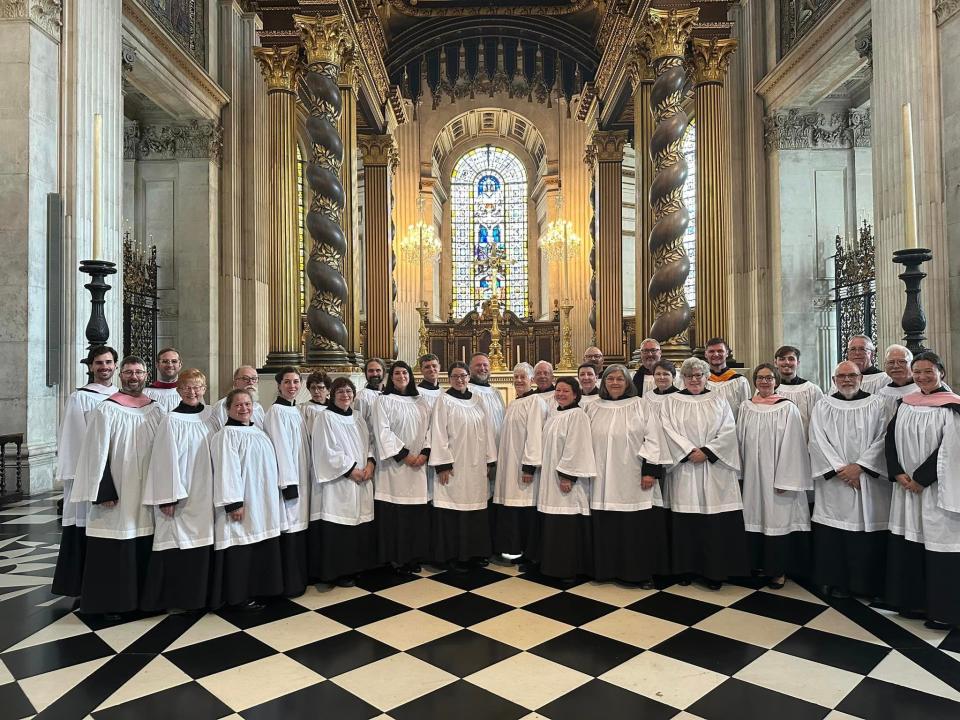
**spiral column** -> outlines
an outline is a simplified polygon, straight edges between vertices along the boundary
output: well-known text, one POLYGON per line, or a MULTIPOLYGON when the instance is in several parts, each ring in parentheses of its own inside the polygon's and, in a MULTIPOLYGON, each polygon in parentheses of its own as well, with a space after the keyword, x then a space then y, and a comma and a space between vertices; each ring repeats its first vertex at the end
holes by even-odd
POLYGON ((653 272, 648 291, 654 310, 654 319, 650 335, 660 342, 665 358, 681 360, 690 354, 688 331, 691 319, 691 311, 686 298, 684 286, 690 270, 690 263, 682 241, 689 222, 689 215, 681 193, 689 170, 682 154, 682 142, 689 120, 683 106, 687 75, 684 63, 686 45, 699 14, 699 8, 681 10, 649 10, 647 42, 651 61, 656 76, 651 93, 651 109, 656 123, 650 145, 650 155, 655 169, 649 197, 654 222, 648 244, 653 261, 653 272))
POLYGON ((631 67, 632 78, 634 85, 634 141, 636 149, 636 222, 635 273, 635 308, 637 348, 633 351, 632 362, 640 363, 639 343, 646 337, 654 319, 653 308, 648 296, 648 288, 653 272, 653 260, 646 245, 640 239, 648 239, 653 225, 652 212, 647 198, 648 186, 654 174, 650 154, 639 149, 649 148, 654 128, 650 99, 654 78, 654 73, 647 58, 646 47, 638 43, 635 47, 636 58, 631 67))
POLYGON ((307 66, 304 73, 305 99, 309 115, 307 127, 313 149, 306 171, 306 178, 314 194, 306 219, 306 226, 313 242, 306 264, 306 273, 314 290, 306 311, 311 334, 308 344, 307 360, 310 364, 334 367, 348 364, 347 350, 348 332, 344 318, 349 296, 349 286, 344 274, 347 244, 342 222, 345 199, 340 174, 344 151, 338 123, 343 108, 338 82, 346 32, 341 16, 323 17, 293 15, 306 53, 307 66))
POLYGON ((590 178, 590 189, 589 193, 590 217, 588 229, 590 243, 588 257, 590 273, 590 279, 588 289, 591 305, 588 320, 591 330, 591 344, 595 345, 597 341, 596 337, 597 317, 597 289, 596 266, 597 255, 596 251, 597 241, 596 190, 596 148, 591 142, 585 146, 584 162, 588 169, 590 178))

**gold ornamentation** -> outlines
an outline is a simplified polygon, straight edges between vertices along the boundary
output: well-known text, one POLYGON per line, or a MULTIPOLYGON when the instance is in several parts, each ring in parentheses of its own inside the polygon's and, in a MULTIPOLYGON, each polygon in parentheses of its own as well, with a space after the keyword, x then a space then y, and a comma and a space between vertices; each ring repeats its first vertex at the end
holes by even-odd
POLYGON ((585 9, 595 4, 595 0, 572 0, 563 4, 519 5, 509 5, 495 2, 479 6, 473 5, 458 5, 447 2, 448 7, 435 8, 431 7, 425 8, 417 7, 418 3, 414 0, 389 0, 391 6, 402 14, 415 17, 462 17, 482 15, 517 16, 558 16, 575 13, 585 9))
POLYGON ((722 84, 726 75, 732 54, 736 51, 738 44, 737 40, 717 38, 705 39, 694 38, 692 42, 694 74, 694 79, 696 84, 713 83, 722 84))
POLYGON ((655 63, 662 58, 670 57, 683 58, 686 53, 686 45, 694 25, 699 17, 699 7, 679 10, 673 9, 669 10, 649 9, 648 16, 647 45, 649 49, 651 61, 655 63))
POLYGON ((387 133, 383 135, 362 135, 358 137, 358 144, 363 155, 363 161, 364 165, 388 165, 394 153, 396 153, 396 145, 393 137, 387 133))
POLYGON ((313 199, 311 206, 311 212, 317 212, 337 221, 342 209, 332 198, 317 194, 313 199))
POLYGON ((325 146, 314 143, 313 150, 313 162, 322 167, 331 169, 335 172, 339 173, 343 161, 335 153, 325 146))
POLYGON ((344 48, 347 44, 352 45, 348 38, 343 17, 339 15, 324 17, 310 16, 294 14, 293 18, 294 24, 301 36, 306 52, 308 65, 340 65, 344 48))
POLYGON ((598 131, 594 132, 592 145, 598 162, 623 162, 624 149, 628 139, 628 131, 624 130, 620 131, 598 131))
POLYGON ((316 260, 326 265, 335 269, 342 274, 342 267, 343 257, 331 246, 323 243, 314 248, 313 256, 316 260))
POLYGON ((342 320, 343 318, 343 302, 339 297, 328 291, 316 292, 311 301, 311 308, 318 309, 332 316, 342 320))
POLYGON ((281 91, 294 92, 299 78, 299 46, 285 46, 272 48, 258 47, 253 47, 253 53, 259 65, 269 92, 281 91))

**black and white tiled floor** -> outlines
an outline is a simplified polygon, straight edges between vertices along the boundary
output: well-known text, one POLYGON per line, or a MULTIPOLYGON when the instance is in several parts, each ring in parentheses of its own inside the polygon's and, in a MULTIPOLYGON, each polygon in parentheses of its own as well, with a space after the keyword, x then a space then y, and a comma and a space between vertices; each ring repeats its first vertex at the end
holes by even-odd
POLYGON ((565 590, 545 579, 518 575, 515 568, 492 566, 463 575, 438 573, 403 582, 388 572, 369 572, 355 589, 314 590, 295 600, 278 600, 257 614, 210 613, 202 617, 155 615, 113 625, 71 612, 72 601, 49 594, 59 535, 54 494, 0 508, 0 718, 93 718, 97 720, 243 718, 247 720, 295 719, 300 717, 489 720, 534 719, 571 720, 593 715, 616 718, 793 719, 838 718, 960 719, 960 632, 929 632, 922 624, 848 600, 825 602, 793 582, 779 592, 727 584, 717 593, 694 585, 651 592, 590 582, 565 590))

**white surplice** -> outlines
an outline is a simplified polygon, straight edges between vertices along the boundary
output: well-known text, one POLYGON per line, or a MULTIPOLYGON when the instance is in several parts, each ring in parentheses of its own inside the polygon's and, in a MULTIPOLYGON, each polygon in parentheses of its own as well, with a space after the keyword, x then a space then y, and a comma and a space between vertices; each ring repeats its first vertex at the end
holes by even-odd
POLYGON ((373 418, 373 409, 377 400, 381 395, 381 391, 364 387, 357 390, 352 406, 353 411, 361 417, 367 425, 368 435, 372 437, 374 433, 373 418))
POLYGON ((751 398, 752 392, 750 384, 746 377, 738 375, 726 381, 718 382, 709 379, 709 374, 707 377, 707 388, 712 392, 724 398, 730 405, 733 418, 737 418, 740 405, 751 398))
POLYGON ((553 392, 533 394, 513 400, 507 407, 501 432, 501 439, 498 451, 493 503, 514 507, 531 507, 537 504, 540 470, 542 459, 542 430, 548 414, 548 409, 553 403, 553 392), (532 482, 528 484, 522 481, 522 469, 524 465, 536 467, 532 482))
POLYGON ((143 394, 149 397, 165 411, 169 412, 179 405, 182 399, 176 388, 157 388, 148 386, 144 389, 143 394))
POLYGON ((268 436, 259 427, 226 425, 211 438, 214 478, 215 536, 215 549, 220 550, 235 546, 251 544, 279 536, 283 522, 276 452, 268 436), (243 518, 240 522, 229 519, 224 506, 243 502, 243 518))
POLYGON ((416 456, 429 445, 430 406, 427 400, 419 396, 411 397, 392 394, 379 396, 373 409, 374 443, 377 465, 374 481, 374 499, 397 504, 425 504, 431 499, 427 479, 427 466, 411 467, 402 461, 398 462, 394 457, 406 449, 411 456, 416 456))
POLYGON ((117 391, 117 387, 91 383, 71 394, 66 403, 58 438, 56 480, 63 483, 63 496, 62 527, 74 526, 82 527, 86 526, 87 504, 72 502, 72 495, 76 468, 86 431, 89 414, 108 397, 117 391))
MULTIPOLYGON (((861 380, 861 390, 871 394, 877 394, 881 388, 889 384, 891 381, 890 377, 883 371, 871 372, 862 375, 861 380)), ((835 394, 839 391, 835 384, 832 382, 826 394, 831 395, 835 394)))
POLYGON ((473 392, 468 400, 457 398, 444 392, 434 406, 430 424, 430 443, 431 451, 429 465, 434 467, 447 464, 453 464, 453 470, 447 485, 436 483, 433 490, 433 503, 435 507, 463 511, 483 510, 487 508, 489 489, 486 464, 496 461, 497 453, 492 422, 479 395, 473 392))
POLYGON ((537 506, 539 512, 555 515, 590 515, 590 498, 592 478, 598 473, 593 449, 590 422, 582 407, 570 407, 550 414, 543 429, 543 452, 537 506), (576 478, 570 492, 564 493, 560 488, 560 473, 576 478))
POLYGON ((77 464, 72 499, 74 503, 92 502, 97 499, 104 473, 108 468, 118 497, 117 504, 113 507, 92 504, 88 506, 86 533, 88 537, 125 540, 151 535, 154 530, 152 510, 142 503, 144 481, 150 460, 154 437, 165 413, 157 404, 152 402, 141 408, 130 408, 107 399, 89 414, 87 430, 77 464))
POLYGON ((327 406, 322 404, 309 401, 297 406, 303 417, 307 429, 308 435, 312 437, 313 429, 318 415, 327 410, 327 406))
POLYGON ((282 528, 284 532, 298 532, 306 529, 310 519, 310 496, 313 486, 313 478, 310 454, 310 441, 303 416, 298 407, 275 403, 265 413, 263 429, 272 442, 276 452, 279 477, 279 488, 296 486, 298 490, 297 497, 288 499, 281 498, 284 521, 282 528))
MULTIPOLYGON (((216 430, 218 430, 225 426, 229 416, 226 407, 226 396, 217 401, 213 406, 213 412, 212 417, 215 423, 216 430)), ((255 427, 262 429, 265 412, 263 407, 256 399, 253 404, 253 409, 252 420, 255 427)))
POLYGON ((499 445, 506 408, 503 396, 497 388, 469 383, 467 389, 480 400, 486 411, 491 424, 491 428, 497 448, 499 445))
POLYGON ((749 401, 742 404, 737 422, 737 435, 740 449, 743 490, 744 521, 746 531, 772 536, 780 536, 793 532, 810 530, 810 515, 806 492, 814 488, 806 438, 799 409, 789 399, 772 405, 760 404, 749 401))
POLYGON ((373 454, 366 423, 356 411, 347 416, 334 411, 319 414, 312 438, 312 453, 315 473, 320 494, 320 513, 314 518, 342 525, 356 526, 374 520, 374 492, 372 480, 358 483, 346 475, 355 468, 363 469, 373 454))
POLYGON ((740 462, 735 423, 729 403, 721 394, 710 391, 695 396, 679 392, 668 395, 663 402, 661 417, 672 464, 667 471, 663 495, 666 506, 679 513, 714 514, 742 510, 742 500, 739 482, 740 462), (683 461, 693 450, 706 447, 718 458, 716 462, 695 463, 690 460, 683 461))
POLYGON ((875 394, 879 395, 884 401, 887 413, 887 420, 892 419, 896 411, 898 403, 907 395, 920 391, 916 383, 911 382, 903 386, 896 386, 891 383, 889 383, 880 388, 875 394))
POLYGON ((815 406, 811 419, 809 438, 811 470, 815 483, 815 500, 813 522, 848 531, 878 531, 887 529, 890 512, 891 484, 888 479, 884 450, 886 412, 883 399, 876 395, 870 395, 866 398, 847 401, 828 396, 815 406), (861 471, 859 490, 850 487, 839 478, 824 479, 825 474, 838 471, 851 462, 880 475, 876 479, 861 471))
POLYGON ((818 402, 823 399, 823 393, 819 386, 809 381, 805 381, 797 385, 791 385, 783 383, 776 390, 777 394, 788 399, 796 405, 800 413, 806 439, 809 433, 809 424, 813 409, 818 402))
POLYGON ((659 418, 649 413, 649 406, 639 396, 616 401, 600 399, 588 406, 585 411, 590 421, 593 450, 597 473, 591 481, 590 506, 592 510, 621 511, 645 510, 654 506, 663 507, 661 488, 658 481, 648 490, 642 490, 641 483, 643 462, 661 465, 670 465, 670 459, 659 418))
POLYGON ((600 399, 599 393, 589 395, 585 394, 580 397, 579 405, 582 409, 586 410, 587 407, 596 402, 600 399))
POLYGON ((155 528, 153 550, 186 549, 212 545, 214 541, 214 516, 212 463, 210 439, 215 431, 211 419, 212 409, 208 406, 199 413, 169 413, 161 422, 155 438, 143 494, 143 504, 153 507, 155 528), (164 515, 157 506, 176 502, 173 518, 164 515))

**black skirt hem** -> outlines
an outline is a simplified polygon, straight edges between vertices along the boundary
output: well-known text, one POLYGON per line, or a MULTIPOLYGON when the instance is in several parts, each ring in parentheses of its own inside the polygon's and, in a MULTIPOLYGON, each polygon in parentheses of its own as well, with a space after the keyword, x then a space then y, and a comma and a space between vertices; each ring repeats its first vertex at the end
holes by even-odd
POLYGON ((63 526, 59 543, 60 547, 58 554, 51 590, 53 594, 72 597, 77 597, 81 595, 83 574, 86 550, 86 535, 84 527, 73 525, 63 526))
POLYGON ((173 609, 186 610, 198 610, 207 606, 209 599, 210 578, 212 569, 213 545, 189 549, 171 549, 152 552, 142 594, 141 609, 149 612, 173 609))

